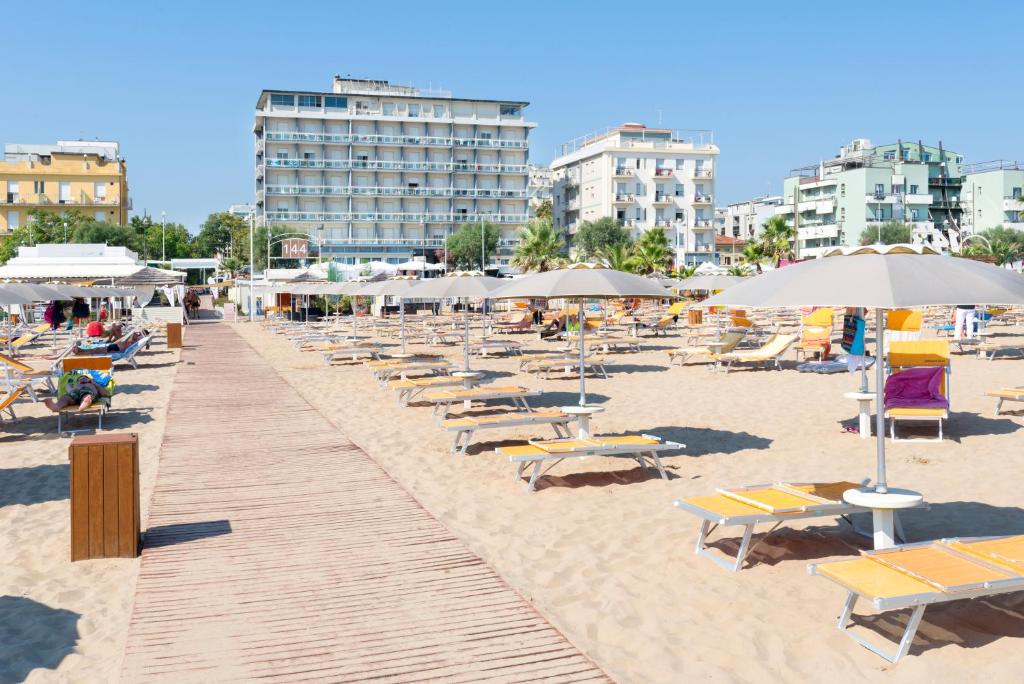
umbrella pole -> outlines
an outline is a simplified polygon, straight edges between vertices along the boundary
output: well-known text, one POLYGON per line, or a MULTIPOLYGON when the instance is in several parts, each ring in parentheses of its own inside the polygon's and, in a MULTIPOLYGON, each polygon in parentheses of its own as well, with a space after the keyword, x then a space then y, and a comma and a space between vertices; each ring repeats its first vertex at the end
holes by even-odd
POLYGON ((400 324, 401 346, 401 352, 404 356, 406 352, 405 318, 405 308, 403 299, 399 297, 400 313, 400 324))
POLYGON ((584 303, 582 299, 579 302, 579 385, 580 391, 579 404, 581 407, 586 405, 585 380, 585 343, 584 339, 585 331, 585 322, 584 303))
POLYGON ((876 348, 877 352, 876 363, 876 439, 877 473, 875 492, 882 493, 887 493, 885 451, 884 387, 884 361, 885 357, 884 344, 884 314, 882 308, 876 308, 876 348))
POLYGON ((468 372, 470 370, 469 359, 469 343, 470 325, 468 305, 469 301, 467 298, 464 302, 464 326, 465 330, 464 347, 464 370, 468 372))

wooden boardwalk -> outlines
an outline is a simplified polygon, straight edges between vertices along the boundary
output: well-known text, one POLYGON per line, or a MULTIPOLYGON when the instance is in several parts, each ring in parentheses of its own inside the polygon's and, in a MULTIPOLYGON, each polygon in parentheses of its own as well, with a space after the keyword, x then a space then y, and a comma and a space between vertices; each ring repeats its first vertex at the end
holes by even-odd
POLYGON ((122 681, 212 682, 249 680, 350 682, 377 679, 391 682, 534 681, 573 682, 607 680, 603 674, 477 556, 471 552, 364 453, 341 434, 225 323, 193 324, 173 388, 122 671, 122 681))

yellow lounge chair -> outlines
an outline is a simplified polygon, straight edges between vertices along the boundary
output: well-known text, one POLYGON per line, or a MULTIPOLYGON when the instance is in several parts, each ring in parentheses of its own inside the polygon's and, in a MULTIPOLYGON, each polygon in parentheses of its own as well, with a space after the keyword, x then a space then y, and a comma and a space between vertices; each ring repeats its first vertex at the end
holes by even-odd
POLYGON ((995 410, 995 415, 999 416, 1004 401, 1024 402, 1024 387, 1016 388, 1003 388, 996 390, 986 392, 986 396, 993 397, 997 399, 995 410))
POLYGON ((781 368, 779 361, 784 354, 796 341, 796 335, 774 334, 759 348, 752 350, 741 350, 719 355, 717 360, 720 367, 724 362, 726 371, 729 371, 734 363, 745 363, 762 364, 766 367, 774 365, 777 370, 781 368))
POLYGON ((645 470, 649 469, 648 458, 652 461, 662 479, 669 480, 659 456, 660 451, 686 448, 684 444, 663 440, 657 436, 646 435, 617 435, 595 436, 584 439, 572 438, 546 441, 532 440, 526 444, 495 449, 498 456, 506 456, 517 466, 515 477, 517 481, 522 479, 524 470, 532 463, 534 467, 526 487, 528 492, 534 491, 536 483, 540 476, 562 461, 570 458, 583 459, 595 456, 626 458, 634 460, 645 470), (553 461, 547 470, 542 470, 549 461, 553 461))
POLYGON ((890 549, 863 552, 861 558, 812 564, 808 566, 809 573, 827 578, 847 590, 847 598, 837 624, 838 629, 869 650, 895 664, 908 652, 927 606, 931 604, 986 597, 1024 590, 1024 535, 1005 537, 950 539, 900 546, 890 549), (895 652, 888 652, 849 630, 848 623, 859 598, 869 599, 877 611, 912 610, 895 652))
POLYGON ((460 387, 465 388, 467 384, 475 384, 476 380, 472 378, 462 378, 445 375, 410 378, 399 380, 393 380, 388 383, 389 388, 397 391, 399 404, 405 406, 417 396, 427 390, 442 387, 460 387))
MULTIPOLYGON (((532 358, 521 365, 521 370, 525 372, 533 372, 543 376, 544 380, 550 379, 551 372, 557 370, 563 370, 567 375, 574 372, 578 373, 580 363, 578 354, 566 354, 543 358, 532 358)), ((608 378, 608 374, 602 357, 594 355, 586 355, 584 359, 584 372, 600 373, 603 378, 608 378)))
MULTIPOLYGON (((944 367, 940 392, 948 401, 950 397, 950 345, 947 339, 928 339, 912 341, 893 341, 889 347, 887 361, 890 374, 903 370, 916 367, 944 367)), ((948 419, 949 411, 945 408, 887 408, 883 416, 890 421, 890 438, 897 442, 896 429, 896 422, 936 422, 938 429, 938 437, 933 440, 912 440, 916 441, 941 441, 943 437, 943 421, 948 419)))
POLYGON ((842 495, 846 490, 861 487, 867 480, 857 483, 844 481, 825 483, 776 483, 717 490, 714 495, 674 500, 674 506, 700 518, 702 522, 695 550, 696 554, 709 558, 722 567, 734 572, 739 570, 751 552, 780 526, 793 520, 822 517, 844 517, 851 513, 868 510, 845 502, 842 495), (723 557, 710 551, 707 544, 708 537, 718 526, 741 526, 745 529, 735 558, 723 557), (751 538, 756 525, 769 523, 773 526, 751 547, 751 538))
POLYGON ((11 391, 16 387, 23 387, 33 402, 38 401, 35 391, 34 383, 43 383, 44 389, 51 393, 56 393, 56 387, 53 380, 56 369, 62 359, 52 360, 47 367, 37 367, 0 353, 0 363, 3 367, 7 386, 11 391))
POLYGON ((731 332, 723 334, 717 344, 711 345, 692 346, 668 350, 670 365, 678 359, 680 365, 684 365, 690 358, 698 356, 705 356, 714 361, 722 354, 731 353, 745 336, 744 332, 731 332))
POLYGON ((6 394, 0 397, 0 423, 3 423, 3 415, 5 411, 9 418, 13 420, 17 418, 14 412, 13 404, 22 394, 26 389, 24 385, 17 385, 11 387, 6 394))
POLYGON ((541 395, 540 390, 533 390, 520 386, 487 386, 468 389, 444 390, 427 393, 425 399, 434 404, 432 412, 438 421, 445 420, 454 404, 461 403, 468 404, 473 401, 485 402, 503 400, 510 400, 513 406, 528 412, 532 410, 527 399, 541 395))
POLYGON ((556 411, 508 412, 478 416, 470 416, 444 420, 442 425, 447 431, 455 433, 450 449, 450 453, 458 453, 464 456, 475 435, 478 430, 541 425, 550 425, 558 438, 569 438, 569 424, 574 418, 562 412, 556 411))

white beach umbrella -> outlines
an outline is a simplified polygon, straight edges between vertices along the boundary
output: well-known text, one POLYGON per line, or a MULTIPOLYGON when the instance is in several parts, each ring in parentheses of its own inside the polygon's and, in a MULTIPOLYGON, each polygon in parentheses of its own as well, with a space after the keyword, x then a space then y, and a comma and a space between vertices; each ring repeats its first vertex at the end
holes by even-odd
MULTIPOLYGON (((17 286, 22 284, 7 283, 9 284, 0 284, 0 305, 20 305, 29 304, 36 301, 43 301, 47 298, 38 298, 34 295, 29 295, 17 286)), ((60 295, 55 299, 64 299, 60 295)))
POLYGON ((469 321, 468 300, 492 298, 490 293, 508 281, 484 275, 478 271, 455 271, 444 277, 425 280, 401 294, 402 299, 443 299, 454 298, 464 300, 465 308, 464 370, 469 372, 469 321))
POLYGON ((495 299, 550 298, 579 299, 579 373, 580 389, 579 406, 586 406, 586 397, 584 373, 585 369, 585 323, 584 300, 589 299, 638 298, 664 299, 677 297, 654 280, 629 273, 605 268, 599 264, 576 264, 568 268, 529 275, 513 280, 490 295, 495 299))
POLYGON ((913 253, 879 253, 869 250, 855 255, 827 257, 791 265, 747 280, 705 301, 710 306, 783 307, 814 306, 844 306, 873 308, 876 312, 876 441, 877 475, 875 489, 879 494, 887 492, 885 457, 884 402, 884 310, 935 305, 982 304, 1015 305, 1024 303, 1024 276, 981 262, 963 258, 913 253))
POLYGON ((693 291, 697 290, 704 291, 724 290, 742 282, 746 279, 740 276, 707 274, 708 275, 697 275, 678 281, 675 287, 680 290, 688 290, 693 291))
POLYGON ((39 301, 70 301, 79 295, 70 294, 62 288, 69 286, 28 283, 6 283, 2 285, 3 290, 27 301, 11 303, 29 303, 39 301))

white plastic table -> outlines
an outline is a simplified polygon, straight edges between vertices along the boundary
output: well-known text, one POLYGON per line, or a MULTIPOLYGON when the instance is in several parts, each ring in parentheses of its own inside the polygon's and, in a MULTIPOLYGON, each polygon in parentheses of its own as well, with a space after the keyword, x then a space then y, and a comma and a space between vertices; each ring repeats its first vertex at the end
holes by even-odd
MULTIPOLYGON (((473 388, 476 383, 482 376, 482 372, 472 371, 458 371, 451 374, 452 377, 461 378, 463 381, 463 388, 468 390, 473 388)), ((473 400, 468 399, 463 402, 464 409, 470 409, 473 400)))
POLYGON ((850 504, 872 509, 874 549, 885 549, 895 547, 895 510, 918 507, 924 503, 923 494, 912 490, 895 488, 891 488, 884 492, 878 492, 872 487, 845 490, 843 499, 850 504))
POLYGON ((578 438, 582 439, 586 439, 590 437, 589 421, 591 416, 597 413, 604 411, 604 408, 599 406, 584 406, 575 405, 571 406, 564 406, 560 409, 566 414, 574 416, 577 420, 578 424, 578 438))
POLYGON ((862 439, 868 439, 871 435, 871 403, 876 397, 875 393, 869 392, 852 391, 844 393, 843 397, 849 399, 857 400, 859 404, 859 434, 862 439))

